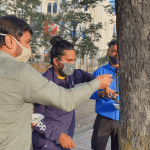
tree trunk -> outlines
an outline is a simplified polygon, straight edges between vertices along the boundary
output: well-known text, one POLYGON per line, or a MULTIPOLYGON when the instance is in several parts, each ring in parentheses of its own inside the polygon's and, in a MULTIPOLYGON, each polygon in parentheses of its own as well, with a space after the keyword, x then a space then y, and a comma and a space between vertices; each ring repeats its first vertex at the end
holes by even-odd
POLYGON ((117 27, 118 48, 119 52, 120 66, 119 71, 123 70, 126 72, 121 75, 119 80, 120 88, 120 117, 119 130, 119 134, 120 150, 150 150, 150 0, 116 0, 117 27))

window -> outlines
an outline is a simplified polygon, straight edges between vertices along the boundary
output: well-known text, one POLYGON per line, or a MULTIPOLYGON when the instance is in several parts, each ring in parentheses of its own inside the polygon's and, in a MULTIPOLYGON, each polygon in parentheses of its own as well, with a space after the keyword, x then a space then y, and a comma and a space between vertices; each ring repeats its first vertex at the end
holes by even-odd
POLYGON ((85 36, 84 32, 83 34, 82 32, 82 38, 86 37, 85 36))
POLYGON ((57 3, 54 3, 53 6, 53 13, 57 13, 57 3))
POLYGON ((76 30, 74 34, 72 30, 71 32, 71 37, 73 37, 73 34, 76 38, 77 34, 76 30))
POLYGON ((51 3, 48 3, 47 9, 47 13, 51 13, 51 3))
POLYGON ((61 21, 61 31, 64 31, 65 28, 64 27, 65 24, 64 21, 61 21))
POLYGON ((71 24, 71 26, 77 26, 78 24, 78 22, 76 21, 72 21, 71 24))
POLYGON ((113 34, 117 33, 116 32, 116 25, 114 23, 113 30, 113 34))
POLYGON ((62 0, 62 4, 64 2, 66 2, 66 0, 62 0))
POLYGON ((65 22, 64 24, 64 21, 61 21, 61 25, 64 26, 65 22))
POLYGON ((38 12, 41 13, 42 13, 42 5, 41 3, 39 7, 38 5, 38 12))
POLYGON ((86 5, 84 5, 84 10, 87 11, 88 10, 88 6, 86 5))
POLYGON ((82 28, 82 33, 83 31, 82 36, 83 39, 85 36, 84 32, 86 28, 86 23, 83 23, 82 28))

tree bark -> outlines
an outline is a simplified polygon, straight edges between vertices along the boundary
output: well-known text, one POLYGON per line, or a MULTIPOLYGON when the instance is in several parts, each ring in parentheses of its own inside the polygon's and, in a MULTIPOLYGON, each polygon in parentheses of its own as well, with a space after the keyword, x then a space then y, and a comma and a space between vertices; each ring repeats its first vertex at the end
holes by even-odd
POLYGON ((119 80, 120 98, 120 112, 119 135, 120 150, 150 150, 150 0, 116 0, 117 27, 117 31, 118 45, 120 65, 119 70, 123 70, 126 72, 121 75, 119 80))

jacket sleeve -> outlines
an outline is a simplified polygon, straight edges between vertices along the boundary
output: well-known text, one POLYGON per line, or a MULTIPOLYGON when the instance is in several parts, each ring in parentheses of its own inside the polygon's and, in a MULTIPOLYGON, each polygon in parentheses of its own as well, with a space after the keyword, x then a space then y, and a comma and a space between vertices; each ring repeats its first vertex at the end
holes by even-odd
MULTIPOLYGON (((93 74, 93 76, 97 77, 98 76, 102 74, 101 69, 102 68, 98 68, 93 74)), ((98 90, 92 94, 90 98, 91 99, 95 99, 95 100, 99 98, 98 93, 99 90, 98 90)))
POLYGON ((43 114, 45 110, 46 105, 45 107, 45 105, 37 104, 35 102, 34 107, 34 113, 36 113, 43 114))
POLYGON ((96 77, 89 73, 79 69, 76 69, 74 72, 74 84, 85 83, 83 82, 88 82, 96 78, 96 77))
POLYGON ((35 126, 31 128, 39 133, 44 135, 46 139, 49 139, 53 141, 58 141, 62 132, 62 130, 61 132, 57 126, 54 126, 49 123, 47 123, 44 119, 42 120, 35 126))
MULTIPOLYGON (((44 135, 45 137, 45 138, 55 141, 55 140, 58 141, 61 134, 62 133, 57 126, 54 126, 48 123, 47 122, 46 120, 42 119, 37 125, 32 127, 32 129, 38 132, 39 133, 44 135)), ((34 104, 34 112, 36 113, 43 114, 46 108, 46 106, 44 105, 38 104, 34 104)))
POLYGON ((68 89, 66 89, 57 85, 51 81, 50 82, 39 73, 33 68, 28 64, 23 68, 23 69, 20 76, 21 92, 24 101, 32 103, 38 103, 44 105, 50 106, 61 109, 65 111, 72 111, 75 107, 76 106, 80 104, 90 97, 94 91, 96 91, 100 86, 100 82, 96 79, 83 85, 79 87, 68 89))
POLYGON ((56 119, 55 117, 55 120, 59 119, 58 120, 57 122, 54 122, 53 119, 50 121, 51 118, 49 118, 49 122, 46 122, 48 121, 44 119, 35 126, 31 128, 39 133, 44 135, 46 139, 48 139, 52 141, 58 141, 60 137, 61 133, 66 133, 66 130, 67 132, 70 126, 70 124, 68 124, 65 122, 65 118, 66 119, 68 118, 69 114, 68 115, 67 117, 67 114, 66 113, 64 117, 64 115, 60 116, 58 114, 58 118, 56 119))

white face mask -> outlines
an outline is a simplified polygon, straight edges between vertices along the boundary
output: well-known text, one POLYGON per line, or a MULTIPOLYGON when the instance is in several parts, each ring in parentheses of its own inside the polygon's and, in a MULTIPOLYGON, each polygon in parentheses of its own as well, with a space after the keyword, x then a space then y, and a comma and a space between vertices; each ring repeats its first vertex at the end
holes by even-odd
MULTIPOLYGON (((20 55, 16 57, 15 58, 20 62, 26 62, 24 63, 28 62, 29 59, 31 55, 31 50, 22 46, 13 36, 11 37, 18 43, 16 44, 20 44, 18 45, 22 48, 22 52, 21 55, 20 55)), ((6 36, 8 34, 4 34, 0 33, 0 35, 6 36)))

